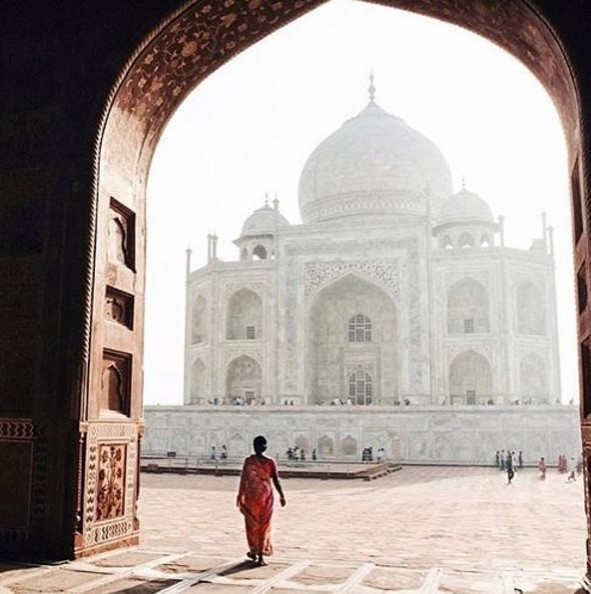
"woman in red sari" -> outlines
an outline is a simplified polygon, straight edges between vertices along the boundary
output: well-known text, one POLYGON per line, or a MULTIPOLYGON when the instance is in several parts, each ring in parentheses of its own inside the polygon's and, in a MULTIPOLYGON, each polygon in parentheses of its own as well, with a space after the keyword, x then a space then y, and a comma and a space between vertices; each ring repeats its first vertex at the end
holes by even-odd
POLYGON ((254 453, 245 459, 242 470, 239 491, 237 499, 237 505, 244 516, 249 549, 247 556, 260 565, 265 565, 263 555, 268 556, 272 554, 271 533, 271 519, 273 511, 273 484, 279 493, 281 507, 285 506, 286 502, 278 476, 276 462, 263 454, 267 448, 266 438, 258 435, 253 442, 254 453))

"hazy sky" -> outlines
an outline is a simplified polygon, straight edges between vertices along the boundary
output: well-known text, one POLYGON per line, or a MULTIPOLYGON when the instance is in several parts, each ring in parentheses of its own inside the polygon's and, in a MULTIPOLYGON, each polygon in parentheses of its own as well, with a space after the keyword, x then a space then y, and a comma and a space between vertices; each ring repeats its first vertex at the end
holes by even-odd
POLYGON ((564 135, 553 103, 537 79, 519 61, 486 40, 460 28, 406 12, 350 0, 333 0, 256 44, 207 78, 185 101, 171 119, 158 146, 150 172, 148 192, 148 259, 146 303, 145 404, 182 404, 185 301, 185 249, 191 244, 193 270, 206 263, 206 234, 214 229, 219 237, 218 254, 224 260, 238 259, 238 248, 233 244, 246 218, 264 203, 265 192, 280 199, 280 210, 291 223, 300 223, 297 195, 299 175, 308 156, 321 141, 367 105, 370 68, 375 72, 376 103, 431 139, 448 159, 456 192, 465 177, 467 189, 477 193, 490 204, 495 216, 505 215, 506 245, 527 249, 542 232, 540 213, 545 211, 555 231, 555 239, 563 402, 578 396, 574 294, 568 178, 564 135))

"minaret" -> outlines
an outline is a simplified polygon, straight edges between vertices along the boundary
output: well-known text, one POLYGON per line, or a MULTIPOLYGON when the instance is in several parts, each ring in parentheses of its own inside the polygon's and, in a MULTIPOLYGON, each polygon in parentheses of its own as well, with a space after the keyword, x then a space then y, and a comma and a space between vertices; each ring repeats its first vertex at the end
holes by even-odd
POLYGON ((374 85, 374 78, 373 69, 371 69, 369 77, 370 85, 368 88, 370 103, 375 103, 375 96, 376 88, 374 85))
POLYGON ((500 247, 505 247, 504 225, 505 217, 501 215, 498 218, 499 229, 500 239, 500 247))
POLYGON ((544 212, 541 213, 542 222, 542 226, 544 245, 546 249, 548 245, 548 237, 546 219, 547 214, 544 212))
POLYGON ((186 250, 186 277, 188 280, 191 270, 191 259, 192 251, 189 245, 186 250))
POLYGON ((553 226, 549 226, 547 230, 548 230, 549 251, 549 254, 553 259, 554 255, 554 237, 553 239, 554 228, 553 226))

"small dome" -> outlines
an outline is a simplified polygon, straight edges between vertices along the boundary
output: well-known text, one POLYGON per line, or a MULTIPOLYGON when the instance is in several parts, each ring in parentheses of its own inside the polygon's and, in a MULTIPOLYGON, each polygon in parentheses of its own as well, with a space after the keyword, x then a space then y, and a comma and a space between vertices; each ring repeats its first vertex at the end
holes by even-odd
POLYGON ((372 96, 370 102, 362 112, 347 121, 316 148, 308 159, 301 174, 299 186, 299 200, 301 216, 304 223, 310 223, 352 217, 359 218, 425 214, 428 199, 431 203, 431 211, 436 213, 442 202, 451 192, 451 177, 447 163, 439 149, 426 137, 406 124, 399 118, 388 113, 375 103, 372 96))
POLYGON ((287 219, 276 209, 272 208, 267 203, 262 208, 255 210, 253 214, 248 217, 244 223, 242 228, 241 237, 248 236, 264 235, 273 234, 277 228, 286 227, 290 225, 287 219))
POLYGON ((437 224, 440 225, 454 223, 477 222, 482 223, 494 223, 493 215, 490 206, 482 199, 478 195, 463 188, 461 191, 449 197, 444 203, 437 218, 437 224))

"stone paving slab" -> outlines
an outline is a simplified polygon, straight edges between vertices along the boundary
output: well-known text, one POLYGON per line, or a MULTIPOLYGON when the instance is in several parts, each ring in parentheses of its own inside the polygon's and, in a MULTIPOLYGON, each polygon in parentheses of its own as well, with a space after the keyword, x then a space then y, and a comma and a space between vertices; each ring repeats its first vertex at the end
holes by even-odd
POLYGON ((573 594, 578 588, 585 564, 585 523, 582 480, 568 484, 563 476, 552 473, 544 483, 532 469, 519 472, 510 486, 505 475, 493 469, 420 467, 407 469, 369 483, 288 479, 283 481, 289 504, 274 515, 274 541, 276 552, 268 567, 254 567, 243 558, 246 547, 242 518, 235 507, 236 477, 143 475, 140 508, 142 546, 105 553, 57 567, 0 565, 0 594, 45 594, 56 592, 71 594, 177 594, 181 592, 307 594, 335 593, 364 594, 512 594, 573 594))

